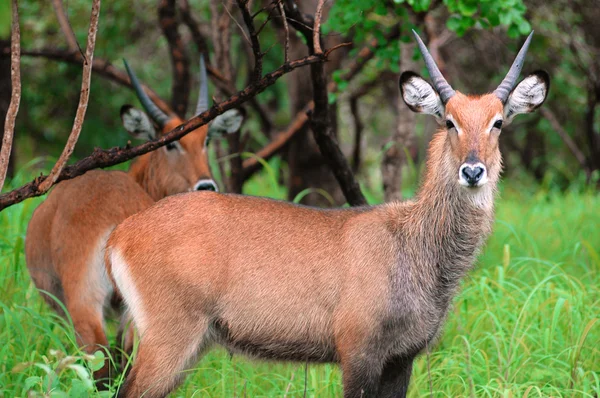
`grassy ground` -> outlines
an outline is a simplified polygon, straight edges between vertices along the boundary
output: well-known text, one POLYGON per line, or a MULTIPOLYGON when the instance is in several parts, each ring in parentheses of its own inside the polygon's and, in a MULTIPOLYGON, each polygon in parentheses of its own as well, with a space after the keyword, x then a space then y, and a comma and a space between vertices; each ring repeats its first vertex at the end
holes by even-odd
MULTIPOLYGON (((498 203, 497 220, 493 235, 480 258, 476 268, 464 282, 439 342, 431 350, 429 357, 421 356, 415 364, 409 396, 429 396, 431 388, 435 397, 475 396, 480 397, 598 397, 600 393, 600 230, 600 197, 592 193, 573 192, 559 195, 542 192, 525 194, 505 188, 498 203)), ((73 332, 67 321, 57 318, 42 301, 31 282, 24 263, 23 242, 30 215, 40 200, 34 199, 0 213, 0 397, 28 397, 28 389, 49 396, 95 396, 86 366, 94 361, 83 358, 76 348, 73 332)), ((230 358, 223 350, 214 350, 198 363, 175 396, 196 397, 247 397, 304 396, 327 397, 341 397, 340 373, 335 366, 324 365, 282 364, 256 362, 237 356, 230 358)), ((274 189, 273 195, 280 197, 283 191, 274 189)), ((250 186, 249 190, 256 194, 257 186, 250 186)))

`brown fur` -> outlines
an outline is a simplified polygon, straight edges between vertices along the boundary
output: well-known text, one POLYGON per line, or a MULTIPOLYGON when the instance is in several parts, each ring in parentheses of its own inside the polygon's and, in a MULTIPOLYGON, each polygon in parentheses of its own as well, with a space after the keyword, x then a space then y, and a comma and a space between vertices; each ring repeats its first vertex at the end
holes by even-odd
MULTIPOLYGON (((112 295, 112 287, 107 277, 103 261, 104 245, 109 233, 126 218, 148 207, 158 200, 168 195, 190 190, 198 180, 211 178, 205 143, 208 127, 204 126, 180 139, 180 143, 185 153, 179 156, 172 156, 164 147, 142 156, 131 167, 129 173, 117 171, 91 171, 75 179, 62 182, 52 190, 45 201, 36 209, 28 226, 25 248, 26 260, 32 279, 44 298, 53 309, 64 315, 60 305, 47 292, 64 304, 73 322, 77 336, 77 343, 90 353, 108 345, 104 329, 105 306, 112 295)), ((109 375, 108 360, 105 366, 95 374, 96 379, 102 381, 109 375)), ((165 133, 183 122, 175 117, 162 129, 165 133)), ((130 331, 126 337, 124 350, 130 351, 132 346, 132 336, 130 331)))
POLYGON ((405 396, 413 358, 439 333, 458 283, 472 265, 492 226, 495 188, 501 168, 497 134, 493 137, 486 128, 497 113, 502 113, 502 104, 495 96, 469 97, 459 93, 447 103, 447 110, 463 128, 461 136, 440 130, 431 141, 425 178, 415 200, 354 209, 320 210, 268 199, 200 192, 173 196, 127 219, 114 230, 107 244, 106 261, 142 335, 138 355, 120 397, 163 397, 181 380, 180 372, 214 342, 234 351, 268 359, 341 363, 345 397, 376 396, 405 396), (489 183, 481 188, 466 188, 458 184, 458 168, 472 150, 488 168, 489 183))

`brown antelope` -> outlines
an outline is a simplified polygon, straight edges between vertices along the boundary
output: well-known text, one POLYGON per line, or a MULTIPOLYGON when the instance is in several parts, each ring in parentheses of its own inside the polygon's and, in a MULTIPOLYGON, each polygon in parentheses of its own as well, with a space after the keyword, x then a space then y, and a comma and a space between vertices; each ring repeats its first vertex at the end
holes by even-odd
MULTIPOLYGON (((235 109, 215 120, 211 127, 203 126, 185 136, 180 140, 140 157, 131 167, 128 173, 117 171, 91 171, 75 179, 63 182, 53 189, 46 200, 36 209, 28 226, 25 251, 28 269, 35 284, 48 304, 59 313, 64 314, 56 299, 64 304, 73 322, 78 344, 90 352, 108 344, 104 328, 105 306, 112 296, 113 290, 106 273, 103 258, 104 245, 111 230, 126 218, 146 208, 167 195, 194 190, 218 190, 211 176, 206 145, 209 138, 225 130, 229 132, 237 131, 242 121, 241 113, 235 109)), ((184 122, 180 118, 163 113, 144 92, 135 75, 126 64, 131 81, 143 106, 151 117, 160 127, 164 134, 184 122)), ((121 108, 123 123, 128 132, 138 138, 154 139, 156 135, 153 123, 145 113, 127 105, 121 108)), ((200 94, 196 114, 203 112, 208 106, 207 79, 203 61, 201 60, 200 94)), ((99 378, 107 376, 108 365, 95 375, 99 378)))
POLYGON ((494 198, 501 168, 501 157, 498 144, 501 130, 516 114, 531 112, 544 102, 550 82, 546 72, 535 72, 516 84, 531 39, 530 35, 502 83, 493 93, 473 96, 454 91, 442 75, 422 41, 415 35, 433 82, 433 86, 414 73, 405 71, 400 80, 401 96, 413 111, 434 115, 441 126, 429 145, 427 168, 421 187, 414 200, 352 209, 323 210, 262 198, 199 192, 170 197, 127 219, 108 237, 106 263, 132 315, 141 339, 134 365, 119 393, 121 397, 164 397, 181 379, 183 371, 215 342, 232 351, 267 359, 339 363, 343 371, 344 397, 405 397, 414 359, 439 333, 461 278, 469 271, 492 228, 494 198))

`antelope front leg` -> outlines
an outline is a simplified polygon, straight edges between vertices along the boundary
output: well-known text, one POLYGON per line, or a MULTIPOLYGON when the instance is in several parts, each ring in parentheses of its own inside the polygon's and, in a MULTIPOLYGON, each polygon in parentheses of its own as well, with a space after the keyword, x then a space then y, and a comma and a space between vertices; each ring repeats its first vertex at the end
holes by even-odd
POLYGON ((369 398, 376 397, 378 393, 381 376, 381 365, 375 355, 371 354, 363 354, 355 356, 346 360, 342 360, 344 398, 369 398))
POLYGON ((382 372, 379 395, 380 398, 405 398, 407 394, 414 358, 414 356, 398 356, 388 360, 385 364, 382 372))

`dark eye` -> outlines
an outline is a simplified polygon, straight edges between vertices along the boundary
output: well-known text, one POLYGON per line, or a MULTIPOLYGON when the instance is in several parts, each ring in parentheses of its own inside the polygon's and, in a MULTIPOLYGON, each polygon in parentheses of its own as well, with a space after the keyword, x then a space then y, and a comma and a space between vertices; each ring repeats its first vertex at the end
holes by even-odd
POLYGON ((166 145, 166 149, 169 151, 176 149, 176 144, 174 143, 169 143, 166 145))
POLYGON ((448 130, 453 129, 451 128, 455 128, 455 127, 452 121, 448 120, 446 120, 446 126, 448 130))
POLYGON ((503 122, 502 120, 498 120, 494 123, 493 127, 499 129, 503 128, 502 127, 503 122))

